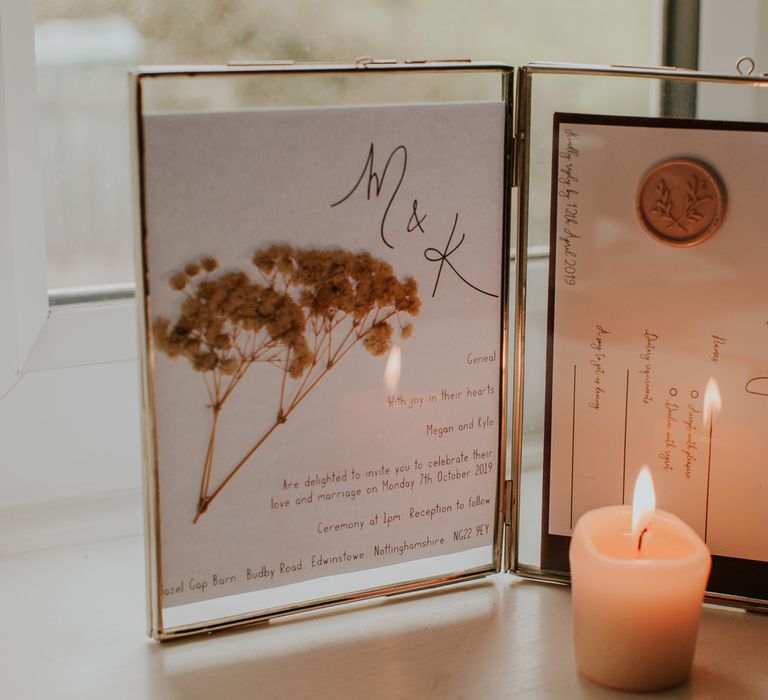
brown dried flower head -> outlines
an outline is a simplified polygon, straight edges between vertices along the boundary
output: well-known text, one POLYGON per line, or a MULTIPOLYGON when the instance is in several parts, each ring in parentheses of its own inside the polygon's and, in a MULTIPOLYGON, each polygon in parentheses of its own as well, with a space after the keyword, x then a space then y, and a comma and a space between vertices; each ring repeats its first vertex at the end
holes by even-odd
POLYGON ((181 291, 187 286, 188 278, 185 272, 181 271, 176 273, 172 275, 169 281, 169 286, 173 289, 177 291, 181 291))
POLYGON ((378 356, 385 354, 391 347, 391 337, 393 333, 392 326, 388 323, 376 323, 364 337, 363 342, 364 346, 371 355, 378 356))
MULTIPOLYGON (((238 345, 238 339, 246 332, 265 335, 270 345, 290 349, 293 355, 292 374, 301 373, 311 361, 304 333, 305 320, 303 312, 290 295, 254 282, 243 272, 226 272, 215 278, 203 277, 186 293, 179 316, 174 324, 162 317, 156 319, 153 328, 157 348, 172 357, 186 357, 197 371, 206 372, 218 370, 227 375, 235 374, 243 364, 257 360, 249 350, 238 345)), ((214 258, 206 257, 199 264, 188 264, 183 272, 178 272, 171 277, 171 287, 180 291, 186 289, 192 271, 215 269, 219 265, 214 258)))
POLYGON ((396 322, 404 339, 411 336, 413 325, 403 321, 402 315, 417 316, 420 306, 417 284, 413 278, 398 279, 389 263, 367 254, 338 249, 297 249, 283 243, 259 249, 252 255, 254 277, 240 270, 215 272, 220 263, 209 255, 189 263, 169 278, 171 288, 181 293, 182 299, 175 322, 159 316, 152 325, 155 347, 172 358, 184 357, 201 373, 213 415, 218 416, 235 387, 254 363, 261 362, 277 367, 283 373, 274 423, 216 487, 211 486, 218 419, 212 419, 196 515, 193 522, 197 522, 224 487, 278 425, 284 424, 303 399, 358 341, 371 356, 384 355, 391 347, 396 322))
POLYGON ((355 323, 363 323, 374 310, 388 308, 414 316, 418 314, 420 307, 417 283, 413 278, 407 277, 402 281, 398 280, 390 264, 365 252, 356 254, 342 249, 316 249, 296 250, 286 245, 275 245, 255 252, 252 263, 268 278, 274 280, 278 274, 299 288, 298 301, 309 313, 310 317, 327 320, 336 318, 338 314, 350 314, 355 323))
POLYGON ((200 263, 201 267, 207 272, 211 272, 215 270, 218 266, 218 262, 214 257, 206 256, 200 259, 200 263))
MULTIPOLYGON (((164 318, 155 319, 154 334, 157 348, 171 357, 186 357, 197 371, 235 375, 242 367, 259 359, 250 348, 289 351, 284 367, 291 378, 299 378, 316 360, 307 337, 311 323, 316 330, 350 316, 366 350, 373 355, 381 355, 390 349, 393 332, 392 322, 381 318, 388 311, 390 317, 401 313, 416 316, 420 308, 417 284, 412 277, 398 280, 390 264, 367 253, 354 253, 341 249, 298 249, 286 244, 276 244, 255 251, 251 261, 262 277, 257 282, 242 271, 223 272, 216 277, 208 275, 220 266, 214 257, 204 256, 170 277, 170 287, 186 294, 175 324, 164 318), (261 337, 261 342, 245 341, 248 334, 261 337), (207 273, 202 278, 194 279, 201 271, 207 273)), ((402 338, 410 337, 412 324, 401 325, 402 338)))

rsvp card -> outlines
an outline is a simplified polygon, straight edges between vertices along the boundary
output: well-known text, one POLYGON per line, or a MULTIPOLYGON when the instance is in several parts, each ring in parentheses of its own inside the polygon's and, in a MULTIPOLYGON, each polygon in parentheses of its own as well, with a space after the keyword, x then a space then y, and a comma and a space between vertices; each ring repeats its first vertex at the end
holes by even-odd
POLYGON ((555 119, 551 243, 548 390, 545 448, 545 524, 544 565, 557 549, 557 536, 569 536, 580 515, 599 506, 629 502, 637 471, 648 464, 655 482, 658 507, 678 514, 704 539, 715 556, 715 568, 736 563, 755 565, 749 571, 765 577, 768 558, 768 329, 768 239, 765 220, 765 164, 768 153, 768 125, 557 114, 555 119))

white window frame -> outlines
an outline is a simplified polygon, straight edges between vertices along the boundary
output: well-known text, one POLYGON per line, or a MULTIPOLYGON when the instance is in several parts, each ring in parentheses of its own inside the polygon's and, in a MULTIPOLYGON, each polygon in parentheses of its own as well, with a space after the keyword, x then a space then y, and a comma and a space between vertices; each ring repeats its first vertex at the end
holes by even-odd
POLYGON ((90 296, 86 293, 79 297, 84 302, 50 305, 46 280, 47 265, 37 121, 36 69, 34 47, 34 3, 23 0, 0 0, 0 330, 0 399, 27 372, 89 364, 130 360, 136 358, 135 303, 131 298, 85 302, 90 296))

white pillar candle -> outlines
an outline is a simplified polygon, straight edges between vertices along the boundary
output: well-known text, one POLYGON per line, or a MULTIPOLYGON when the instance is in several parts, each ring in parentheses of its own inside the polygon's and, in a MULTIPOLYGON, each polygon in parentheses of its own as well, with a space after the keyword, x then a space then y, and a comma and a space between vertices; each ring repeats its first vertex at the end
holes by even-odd
POLYGON ((708 548, 690 527, 673 514, 658 510, 640 497, 636 486, 634 528, 632 506, 611 506, 590 511, 580 518, 573 533, 570 549, 576 661, 578 670, 584 677, 607 687, 636 691, 662 690, 683 683, 689 676, 694 652, 703 596, 711 565, 708 548))

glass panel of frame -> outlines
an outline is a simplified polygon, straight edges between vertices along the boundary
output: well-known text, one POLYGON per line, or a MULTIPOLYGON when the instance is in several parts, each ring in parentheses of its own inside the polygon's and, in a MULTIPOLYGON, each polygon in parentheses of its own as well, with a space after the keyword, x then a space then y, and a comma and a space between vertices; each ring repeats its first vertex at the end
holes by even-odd
POLYGON ((768 150, 768 83, 765 78, 712 76, 683 71, 538 65, 522 70, 518 129, 526 133, 526 146, 519 159, 523 183, 518 250, 527 250, 527 261, 520 267, 517 285, 525 294, 525 307, 518 308, 517 358, 526 361, 513 429, 517 535, 510 568, 528 576, 567 581, 570 532, 584 511, 604 505, 631 503, 634 480, 643 464, 652 470, 659 507, 676 513, 695 529, 713 552, 713 568, 708 587, 710 600, 759 607, 768 601, 768 438, 763 428, 768 409, 768 300, 764 278, 768 257, 760 215, 765 198, 764 155, 768 150))
POLYGON ((145 439, 151 634, 160 639, 258 621, 319 606, 464 580, 500 570, 504 486, 506 333, 512 71, 507 66, 469 64, 365 65, 349 66, 243 66, 220 68, 147 69, 134 78, 145 439))

